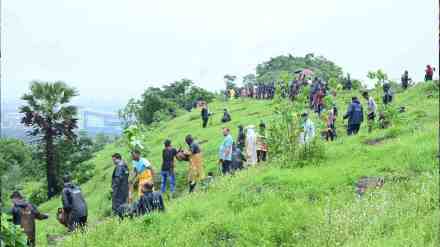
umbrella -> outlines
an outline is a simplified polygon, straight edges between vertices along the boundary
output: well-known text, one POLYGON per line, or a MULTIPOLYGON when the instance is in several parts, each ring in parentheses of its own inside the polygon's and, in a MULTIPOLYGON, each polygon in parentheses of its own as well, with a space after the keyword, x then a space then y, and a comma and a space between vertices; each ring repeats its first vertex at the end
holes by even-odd
POLYGON ((308 69, 304 69, 302 72, 303 75, 308 76, 314 74, 312 70, 308 69))
POLYGON ((308 76, 314 74, 312 70, 308 69, 301 69, 297 70, 293 73, 297 74, 301 74, 305 76, 308 76))

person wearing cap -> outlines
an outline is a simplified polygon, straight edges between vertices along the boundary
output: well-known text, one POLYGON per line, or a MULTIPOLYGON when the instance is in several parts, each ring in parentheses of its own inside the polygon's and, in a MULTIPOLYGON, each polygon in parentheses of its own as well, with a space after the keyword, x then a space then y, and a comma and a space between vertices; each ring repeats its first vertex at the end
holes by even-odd
POLYGON ((14 191, 10 197, 12 201, 13 205, 11 210, 12 216, 12 223, 15 225, 20 225, 27 237, 27 246, 35 246, 36 238, 36 229, 35 220, 43 220, 48 218, 48 215, 40 213, 36 206, 32 204, 25 201, 23 197, 18 191, 14 191))
POLYGON ((68 215, 68 225, 69 231, 74 231, 79 226, 82 230, 86 226, 88 213, 87 205, 85 201, 79 186, 73 184, 69 175, 65 175, 63 179, 64 181, 64 186, 61 198, 64 212, 68 215))
POLYGON ((357 97, 352 97, 352 102, 349 106, 346 113, 343 117, 344 119, 348 119, 347 132, 348 135, 355 135, 359 132, 360 126, 364 119, 363 114, 363 108, 360 102, 357 97))
POLYGON ((306 144, 310 142, 314 138, 315 134, 315 128, 313 122, 309 119, 308 114, 309 113, 305 112, 301 114, 301 126, 303 130, 304 131, 300 133, 300 141, 299 139, 300 144, 306 144))

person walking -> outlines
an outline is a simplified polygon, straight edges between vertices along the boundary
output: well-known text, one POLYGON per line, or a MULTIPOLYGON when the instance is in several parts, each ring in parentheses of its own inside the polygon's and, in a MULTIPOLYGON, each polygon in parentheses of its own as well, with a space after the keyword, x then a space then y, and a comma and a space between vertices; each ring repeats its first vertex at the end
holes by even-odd
POLYGON ((115 166, 112 176, 112 182, 111 186, 112 190, 112 209, 115 215, 122 217, 122 213, 120 210, 120 206, 128 202, 129 186, 128 180, 129 176, 129 172, 127 164, 122 160, 122 156, 118 153, 112 154, 112 160, 115 166))
POLYGON ((165 193, 166 191, 166 186, 168 177, 170 180, 170 191, 172 195, 174 195, 175 189, 175 159, 177 154, 177 150, 173 147, 172 148, 171 140, 165 140, 164 144, 164 148, 162 152, 162 156, 161 181, 161 193, 165 193))
POLYGON ((230 133, 230 129, 228 128, 223 128, 223 133, 224 139, 219 149, 219 162, 221 166, 222 173, 223 175, 227 175, 231 171, 232 157, 233 139, 230 133))
POLYGON ((371 133, 372 131, 376 116, 377 106, 373 97, 371 96, 369 96, 368 92, 364 92, 363 95, 363 96, 367 101, 367 118, 368 132, 371 133))
POLYGON ((62 192, 62 196, 61 198, 64 212, 68 215, 67 220, 68 218, 68 227, 69 231, 74 231, 78 226, 82 230, 86 226, 87 222, 88 210, 86 202, 83 196, 79 186, 72 184, 70 176, 66 175, 63 177, 64 183, 64 187, 62 192))
POLYGON ((20 226, 23 230, 27 237, 27 246, 35 246, 36 240, 36 227, 35 220, 43 220, 48 218, 48 215, 40 213, 40 212, 36 206, 26 201, 23 197, 18 191, 14 191, 10 198, 13 204, 11 211, 12 215, 12 223, 15 225, 20 226))
POLYGON ((352 101, 348 108, 346 113, 343 117, 344 119, 348 119, 347 134, 350 135, 355 135, 359 132, 360 126, 363 121, 363 110, 362 106, 357 97, 352 97, 352 101))

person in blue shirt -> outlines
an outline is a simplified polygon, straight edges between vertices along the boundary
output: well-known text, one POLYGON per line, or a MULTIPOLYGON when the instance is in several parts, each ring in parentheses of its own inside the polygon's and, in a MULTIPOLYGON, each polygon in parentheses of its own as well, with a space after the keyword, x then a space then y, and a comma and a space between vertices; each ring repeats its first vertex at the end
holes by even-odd
POLYGON ((219 162, 222 167, 222 171, 223 175, 230 173, 231 169, 232 159, 232 155, 233 139, 230 133, 230 129, 228 128, 223 128, 223 134, 225 138, 220 146, 219 151, 219 162))

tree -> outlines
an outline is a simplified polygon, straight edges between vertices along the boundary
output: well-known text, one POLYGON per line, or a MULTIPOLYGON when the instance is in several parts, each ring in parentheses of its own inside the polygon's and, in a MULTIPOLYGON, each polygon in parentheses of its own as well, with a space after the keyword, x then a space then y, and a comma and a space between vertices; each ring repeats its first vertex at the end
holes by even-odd
POLYGON ((257 81, 260 83, 266 83, 278 80, 283 72, 286 71, 292 73, 298 70, 309 69, 313 71, 315 76, 319 77, 327 81, 331 78, 337 79, 342 78, 342 68, 337 65, 333 62, 329 60, 322 56, 316 56, 311 53, 301 57, 296 57, 292 55, 283 55, 272 58, 268 61, 264 62, 261 64, 257 65, 256 72, 257 81))
POLYGON ((243 77, 243 85, 247 87, 250 87, 256 84, 257 80, 256 81, 256 76, 253 74, 249 74, 243 77))
POLYGON ((236 87, 235 82, 236 78, 238 77, 234 75, 225 74, 227 75, 224 75, 224 79, 226 84, 226 90, 232 89, 236 87))
POLYGON ((20 108, 20 113, 25 114, 21 121, 25 126, 33 128, 28 135, 39 137, 38 142, 43 148, 45 156, 48 191, 48 199, 60 192, 61 187, 58 182, 58 176, 59 168, 56 162, 56 149, 55 140, 62 138, 69 140, 75 140, 76 138, 74 131, 77 127, 77 107, 69 104, 72 98, 78 95, 77 91, 63 82, 58 81, 53 83, 49 82, 32 81, 30 87, 30 92, 23 95, 22 99, 27 103, 20 108))

